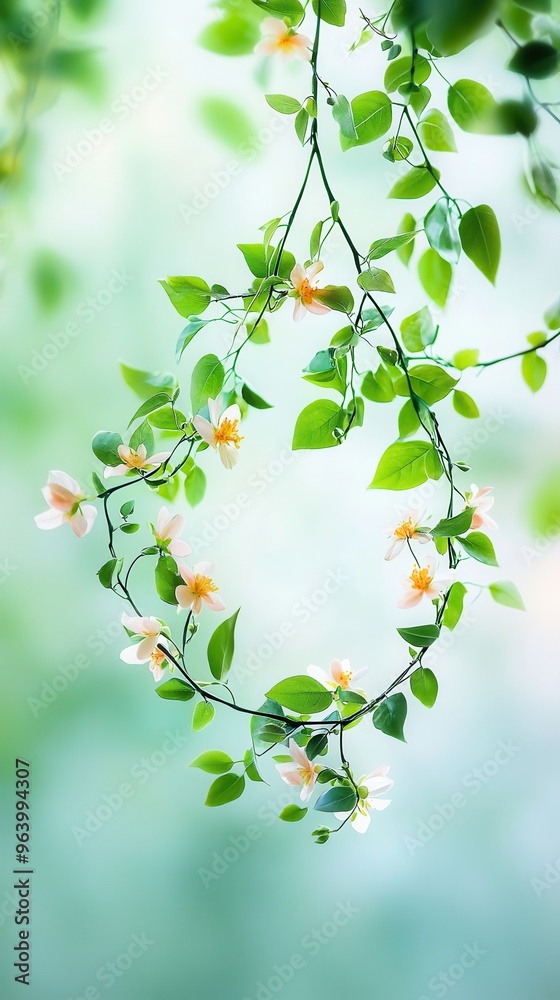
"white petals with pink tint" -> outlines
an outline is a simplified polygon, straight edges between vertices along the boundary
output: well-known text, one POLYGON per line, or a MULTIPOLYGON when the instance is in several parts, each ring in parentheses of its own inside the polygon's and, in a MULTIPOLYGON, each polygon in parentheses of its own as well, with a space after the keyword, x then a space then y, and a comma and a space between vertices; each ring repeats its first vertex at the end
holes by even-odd
POLYGON ((76 481, 65 473, 59 470, 49 472, 47 484, 42 490, 43 495, 50 509, 36 516, 35 521, 37 527, 43 530, 50 530, 58 527, 67 522, 78 537, 82 537, 89 533, 94 523, 97 513, 96 508, 88 504, 82 504, 85 495, 76 481))
POLYGON ((142 641, 123 649, 120 655, 122 661, 131 664, 143 664, 149 662, 151 671, 156 682, 160 680, 163 675, 166 662, 166 655, 162 650, 157 648, 161 643, 161 623, 153 617, 130 616, 123 612, 121 621, 126 628, 142 641))
POLYGON ((360 796, 356 807, 352 814, 346 813, 335 813, 336 819, 345 820, 350 815, 350 821, 353 829, 359 833, 366 833, 371 820, 370 811, 381 811, 385 809, 391 804, 391 799, 377 798, 391 789, 394 784, 393 780, 388 778, 389 766, 383 766, 378 768, 370 774, 361 778, 358 784, 360 796))
POLYGON ((159 452, 148 456, 146 446, 141 443, 135 450, 123 444, 119 446, 117 450, 122 463, 116 466, 106 466, 104 472, 104 477, 107 478, 114 476, 125 475, 129 470, 144 471, 150 471, 158 467, 170 458, 171 452, 159 452))
POLYGON ((298 746, 294 739, 289 740, 289 753, 293 762, 277 763, 276 767, 284 782, 293 786, 301 786, 300 798, 305 801, 311 796, 316 782, 317 776, 321 769, 320 765, 315 764, 308 758, 303 749, 298 746))
POLYGON ((432 536, 427 532, 421 532, 417 530, 422 524, 426 516, 426 510, 417 511, 411 508, 405 511, 402 517, 396 525, 387 529, 387 536, 391 541, 384 558, 387 560, 392 560, 400 553, 405 545, 412 539, 416 540, 423 544, 431 540, 432 536))
POLYGON ((334 658, 330 663, 328 673, 321 668, 314 665, 308 667, 307 673, 329 690, 335 690, 339 687, 343 690, 347 690, 358 691, 359 689, 355 686, 355 682, 367 672, 367 668, 360 668, 356 670, 352 670, 348 659, 339 660, 334 658))
POLYGON ((285 60, 299 59, 305 61, 311 61, 311 40, 306 36, 289 29, 284 21, 270 17, 266 17, 261 24, 261 30, 263 37, 262 41, 257 44, 254 51, 258 54, 268 56, 279 55, 285 60))
POLYGON ((329 307, 318 300, 316 296, 319 287, 315 277, 322 271, 324 266, 322 262, 317 261, 305 268, 300 264, 296 264, 289 277, 294 289, 288 294, 295 299, 294 312, 293 316, 294 320, 299 321, 303 319, 307 312, 318 315, 325 314, 331 311, 329 307))
POLYGON ((213 611, 225 611, 225 606, 217 593, 219 588, 213 581, 210 575, 213 571, 214 567, 211 562, 204 561, 195 565, 193 570, 183 564, 178 564, 178 570, 184 581, 184 585, 180 585, 176 588, 175 595, 179 606, 177 610, 192 608, 193 614, 199 614, 202 609, 203 602, 213 611))
POLYGON ((471 493, 467 499, 467 506, 474 508, 474 513, 471 525, 471 529, 478 530, 482 528, 498 530, 498 525, 494 519, 488 514, 494 503, 495 498, 488 495, 493 491, 493 487, 484 487, 479 489, 476 484, 471 484, 471 493))
POLYGON ((232 469, 238 460, 240 443, 243 439, 239 434, 238 428, 241 417, 239 406, 235 404, 230 405, 220 415, 220 407, 217 400, 208 398, 209 420, 199 415, 194 416, 193 423, 197 431, 205 442, 217 451, 224 466, 228 469, 232 469))
POLYGON ((155 534, 156 542, 171 555, 176 558, 186 557, 190 554, 192 550, 188 543, 184 541, 179 537, 183 531, 184 525, 184 517, 180 513, 171 517, 168 510, 164 505, 159 512, 155 530, 155 534))
POLYGON ((453 571, 449 570, 444 576, 436 577, 438 562, 434 559, 428 559, 426 564, 423 568, 416 562, 412 568, 410 575, 402 580, 405 592, 398 602, 398 608, 411 608, 420 603, 423 597, 433 600, 439 597, 453 581, 453 571))

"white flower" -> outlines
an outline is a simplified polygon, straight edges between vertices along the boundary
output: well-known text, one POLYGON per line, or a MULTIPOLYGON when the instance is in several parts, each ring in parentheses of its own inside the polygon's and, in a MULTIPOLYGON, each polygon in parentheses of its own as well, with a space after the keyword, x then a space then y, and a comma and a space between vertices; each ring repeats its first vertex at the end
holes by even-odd
POLYGON ((387 778, 390 766, 383 766, 378 768, 370 774, 361 778, 358 785, 359 797, 357 805, 352 813, 335 813, 336 819, 345 820, 351 814, 350 821, 353 829, 359 833, 366 833, 371 820, 370 811, 380 811, 385 809, 391 804, 391 800, 377 798, 392 789, 394 784, 393 780, 387 778))
POLYGON ((416 511, 410 507, 405 512, 398 524, 387 529, 387 537, 392 540, 385 555, 385 560, 391 560, 397 556, 411 539, 424 543, 430 541, 432 537, 428 532, 420 532, 417 530, 425 519, 426 515, 426 510, 416 511))
POLYGON ((209 397, 208 404, 210 420, 198 415, 193 418, 193 424, 200 435, 212 448, 217 449, 223 465, 228 469, 232 469, 238 460, 240 443, 243 439, 238 432, 238 427, 241 416, 239 406, 234 404, 226 408, 220 416, 219 409, 219 402, 209 397))

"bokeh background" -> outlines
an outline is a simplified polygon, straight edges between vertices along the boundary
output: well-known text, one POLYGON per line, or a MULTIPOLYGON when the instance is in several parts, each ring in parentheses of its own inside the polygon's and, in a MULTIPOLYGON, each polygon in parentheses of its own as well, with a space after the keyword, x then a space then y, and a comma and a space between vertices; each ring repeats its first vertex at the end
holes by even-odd
MULTIPOLYGON (((12 972, 14 938, 12 881, 14 757, 31 760, 33 771, 33 997, 50 1000, 110 995, 125 1000, 195 996, 218 1000, 334 998, 344 993, 382 1000, 419 1000, 434 996, 558 1000, 560 887, 558 676, 560 540, 559 358, 556 346, 548 350, 549 379, 537 397, 522 383, 517 360, 463 380, 482 408, 479 421, 463 421, 445 401, 439 409, 456 456, 471 465, 476 483, 495 486, 500 569, 468 568, 471 581, 514 580, 525 598, 527 614, 500 607, 482 593, 445 649, 432 654, 441 694, 431 712, 411 701, 405 746, 365 725, 351 734, 351 752, 364 771, 388 762, 395 782, 392 807, 375 818, 365 838, 350 831, 320 848, 308 837, 315 817, 293 827, 275 819, 290 795, 269 764, 266 785, 253 785, 241 800, 217 811, 202 807, 209 777, 186 766, 202 750, 213 746, 240 755, 249 743, 244 721, 223 710, 203 733, 190 733, 192 707, 156 699, 151 676, 121 664, 120 604, 94 576, 104 560, 102 524, 82 542, 67 531, 39 533, 33 523, 48 468, 63 468, 84 482, 92 467, 89 440, 99 428, 124 429, 137 401, 120 377, 118 359, 141 368, 174 370, 174 344, 183 325, 156 281, 168 274, 196 274, 235 287, 247 279, 235 243, 258 239, 258 226, 288 209, 305 162, 288 120, 272 113, 260 92, 306 93, 305 66, 264 66, 253 58, 225 59, 198 46, 197 38, 213 14, 207 4, 66 4, 61 29, 70 47, 92 50, 52 75, 52 89, 35 102, 15 177, 2 187, 3 359, 0 378, 3 423, 2 578, 2 865, 0 900, 3 997, 19 996, 12 972), (107 119, 112 126, 92 148, 92 136, 107 119), (114 271, 121 275, 119 291, 107 293, 114 271), (118 801, 123 782, 133 789, 128 799, 118 801)), ((326 453, 289 452, 294 417, 318 392, 297 374, 337 328, 335 316, 294 325, 286 310, 271 324, 272 344, 247 348, 242 370, 275 409, 249 415, 240 465, 229 474, 207 452, 208 497, 194 512, 179 497, 195 552, 214 561, 228 609, 242 605, 233 677, 240 700, 255 704, 278 678, 341 655, 369 668, 368 690, 381 690, 398 671, 403 647, 394 630, 403 564, 384 564, 384 527, 394 516, 396 495, 366 491, 380 453, 395 433, 397 406, 368 406, 365 429, 326 453)), ((531 200, 522 180, 523 140, 459 135, 460 156, 440 155, 449 189, 475 203, 490 202, 499 215, 505 251, 495 291, 465 259, 441 322, 444 354, 471 345, 488 357, 520 349, 558 293, 558 215, 531 200)), ((404 205, 383 200, 395 171, 371 146, 340 155, 334 125, 323 129, 333 181, 359 245, 394 232, 404 205)), ((324 76, 349 95, 380 85, 384 68, 371 46, 340 59, 358 31, 355 17, 343 31, 325 30, 324 76)), ((447 71, 454 78, 476 75, 499 96, 515 95, 517 82, 495 68, 506 59, 505 43, 492 35, 467 56, 456 56, 447 71)), ((289 242, 298 259, 305 257, 310 227, 329 210, 316 183, 289 242)), ((416 277, 394 262, 398 320, 426 302, 416 277)), ((185 385, 198 355, 224 346, 219 329, 187 349, 178 374, 185 385)), ((339 239, 326 254, 328 281, 351 281, 351 267, 339 239)), ((5 61, 6 133, 13 126, 15 70, 5 61)), ((442 485, 425 496, 436 517, 445 503, 442 485)), ((552 150, 559 139, 545 124, 542 137, 552 150)))

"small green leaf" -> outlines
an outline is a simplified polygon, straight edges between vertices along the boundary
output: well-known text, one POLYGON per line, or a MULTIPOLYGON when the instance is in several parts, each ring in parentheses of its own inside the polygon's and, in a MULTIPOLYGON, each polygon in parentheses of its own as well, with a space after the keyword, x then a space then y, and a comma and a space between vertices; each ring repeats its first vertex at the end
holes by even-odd
MULTIPOLYGON (((397 255, 403 264, 407 266, 412 256, 414 248, 414 239, 399 247, 396 251, 397 255)), ((411 213, 406 212, 400 223, 397 231, 398 235, 410 233, 415 229, 415 220, 411 213)))
POLYGON ((168 276, 166 280, 160 282, 174 308, 182 317, 187 318, 204 312, 209 305, 212 299, 210 288, 206 281, 200 277, 188 276, 168 276))
POLYGON ((160 685, 155 689, 158 696, 165 700, 189 701, 194 697, 195 691, 193 687, 187 683, 177 678, 173 678, 160 685))
POLYGON ((152 396, 141 405, 130 420, 128 426, 130 427, 136 420, 149 414, 169 404, 171 396, 165 392, 159 392, 152 396))
POLYGON ((353 116, 351 105, 347 98, 343 95, 339 94, 334 100, 332 111, 333 117, 339 126, 341 135, 348 139, 357 139, 358 135, 353 116))
POLYGON ((234 652, 234 644, 235 628, 240 608, 232 616, 218 625, 210 639, 207 652, 208 661, 212 675, 218 680, 223 680, 227 675, 231 666, 234 652))
POLYGON ((392 278, 387 271, 377 268, 372 267, 360 274, 357 279, 357 284, 366 291, 381 291, 394 294, 395 290, 392 278))
POLYGON ((346 9, 346 4, 345 0, 312 0, 313 11, 316 15, 320 13, 320 18, 324 21, 332 25, 341 27, 345 25, 346 9))
POLYGON ((454 367, 462 371, 477 364, 480 355, 480 351, 476 349, 463 349, 462 351, 456 352, 452 359, 454 367))
POLYGON ((450 630, 454 629, 462 616, 464 601, 467 591, 466 587, 461 581, 454 582, 449 591, 442 620, 442 624, 450 630))
POLYGON ((509 69, 531 79, 543 79, 553 75, 557 72, 560 66, 560 56, 554 46, 547 41, 539 40, 532 40, 516 49, 508 65, 509 69))
POLYGON ((371 246, 368 255, 371 260, 378 259, 393 251, 405 246, 413 241, 419 231, 411 230, 413 231, 404 232, 392 237, 387 238, 374 241, 371 246))
POLYGON ((297 822, 303 819, 308 812, 307 808, 298 806, 297 804, 290 804, 285 807, 281 811, 278 818, 286 822, 297 822))
POLYGON ((505 606, 521 610, 526 610, 523 600, 516 586, 512 583, 508 581, 499 581, 489 585, 489 590, 494 601, 505 606))
POLYGON ((121 464, 121 459, 118 453, 118 447, 123 445, 122 437, 118 433, 101 431, 94 436, 92 443, 92 449, 94 454, 104 465, 111 466, 115 466, 121 464))
POLYGON ((438 684, 437 679, 434 674, 429 668, 420 667, 413 672, 410 678, 410 685, 412 694, 426 707, 430 708, 434 705, 437 698, 438 690, 438 684))
POLYGON ((470 529, 474 513, 474 508, 467 507, 457 515, 451 518, 446 518, 441 520, 432 528, 430 528, 430 532, 433 537, 440 537, 449 538, 458 536, 463 534, 470 529))
POLYGON ((477 419, 480 415, 480 411, 474 399, 464 391, 455 389, 452 398, 454 409, 461 415, 469 419, 477 419))
POLYGON ((306 715, 322 711, 329 707, 332 702, 332 693, 326 689, 318 681, 306 675, 297 675, 285 679, 277 684, 267 693, 267 697, 277 702, 284 707, 301 715, 306 715))
POLYGON ((232 759, 227 753, 217 750, 205 751, 195 759, 189 766, 200 769, 208 773, 219 775, 230 771, 234 763, 232 759))
POLYGON ((478 561, 485 564, 494 566, 498 565, 493 544, 486 534, 478 531, 473 531, 469 535, 459 538, 460 544, 467 553, 478 561))
POLYGON ((128 522, 120 525, 120 529, 123 533, 127 534, 131 534, 135 533, 139 530, 140 526, 138 523, 132 523, 128 522))
POLYGON ((426 347, 430 345, 436 340, 437 330, 434 320, 427 306, 405 318, 402 322, 400 328, 403 341, 406 348, 413 353, 419 353, 424 351, 426 347))
POLYGON ((204 497, 206 489, 206 476, 203 470, 198 466, 194 465, 187 473, 184 484, 185 497, 190 506, 194 507, 201 502, 204 497))
POLYGON ((521 360, 521 371, 524 380, 534 394, 541 388, 545 381, 547 373, 547 365, 546 360, 535 351, 524 355, 521 360))
POLYGON ((264 97, 270 107, 282 114, 288 115, 297 114, 301 108, 301 102, 296 99, 286 95, 278 94, 269 94, 264 97))
POLYGON ((179 337, 176 346, 176 361, 179 362, 186 347, 201 329, 208 324, 208 321, 204 321, 197 317, 191 317, 188 325, 184 328, 179 337))
POLYGON ((424 221, 426 235, 431 247, 438 252, 441 257, 453 264, 458 262, 461 250, 461 244, 458 227, 459 216, 457 207, 450 201, 439 199, 427 214, 424 221))
POLYGON ((457 148, 451 127, 446 117, 441 111, 435 109, 427 113, 419 123, 419 130, 424 144, 430 149, 436 151, 442 151, 457 152, 457 148))
POLYGON ((433 446, 429 442, 419 441, 408 441, 404 442, 397 442, 389 446, 381 457, 374 478, 368 488, 399 490, 409 489, 422 484, 427 480, 426 459, 433 446))
POLYGON ((433 167, 431 171, 426 165, 421 165, 413 168, 400 178, 396 182, 390 190, 388 196, 389 198, 400 199, 414 199, 422 197, 426 195, 435 187, 436 183, 440 176, 440 172, 433 167))
POLYGON ((250 387, 247 383, 243 383, 241 394, 243 399, 251 406, 258 409, 265 409, 272 408, 272 405, 265 400, 250 387))
POLYGON ((426 648, 433 644, 438 639, 440 634, 440 630, 438 626, 434 624, 428 624, 428 625, 400 628, 397 631, 407 644, 416 648, 426 648))
POLYGON ((296 116, 294 124, 296 134, 301 144, 304 145, 306 138, 307 130, 310 119, 309 112, 303 107, 296 116))
POLYGON ((243 793, 245 786, 245 779, 243 775, 239 775, 232 773, 221 775, 210 786, 205 804, 211 807, 218 807, 238 799, 243 793))
POLYGON ((369 91, 354 98, 351 102, 351 109, 356 132, 358 138, 350 138, 340 133, 340 140, 341 148, 345 151, 351 148, 369 143, 379 138, 387 132, 391 126, 392 120, 392 103, 386 94, 381 91, 369 91))
POLYGON ((412 391, 430 406, 444 398, 452 391, 458 381, 450 376, 446 370, 434 364, 420 364, 409 369, 408 378, 403 374, 395 381, 395 389, 398 395, 410 395, 409 380, 412 387, 412 391))
POLYGON ((102 586, 106 589, 111 589, 115 574, 119 572, 123 564, 123 559, 112 558, 101 567, 97 573, 97 575, 102 586))
POLYGON ((182 577, 178 574, 175 560, 170 556, 161 556, 156 564, 155 573, 156 590, 160 599, 166 603, 177 606, 177 602, 175 592, 177 587, 184 584, 182 577))
POLYGON ((210 702, 201 701, 196 706, 193 714, 192 723, 192 731, 199 731, 206 727, 211 722, 214 717, 215 712, 214 707, 210 702))
POLYGON ((377 707, 373 714, 373 723, 376 728, 385 734, 400 740, 406 742, 404 735, 404 725, 407 713, 407 704, 405 696, 399 692, 388 697, 377 707))
POLYGON ((332 310, 348 314, 351 313, 354 306, 354 299, 348 287, 342 286, 328 285, 323 288, 317 289, 314 294, 316 299, 326 305, 332 310))
POLYGON ((395 392, 392 380, 386 368, 381 364, 374 375, 373 371, 367 372, 363 380, 361 390, 363 395, 369 400, 380 403, 391 402, 395 397, 395 392))

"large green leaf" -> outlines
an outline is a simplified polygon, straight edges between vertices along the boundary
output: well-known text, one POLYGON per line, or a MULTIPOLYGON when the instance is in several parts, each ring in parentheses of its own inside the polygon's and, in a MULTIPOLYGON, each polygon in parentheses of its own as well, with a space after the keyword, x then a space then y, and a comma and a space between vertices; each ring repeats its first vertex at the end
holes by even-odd
POLYGON ((155 390, 175 390, 177 383, 175 376, 168 372, 151 372, 133 368, 121 362, 120 367, 123 378, 127 385, 142 399, 147 399, 154 395, 155 390))
POLYGON ((411 646, 418 648, 427 648, 439 638, 440 631, 438 626, 434 624, 428 624, 428 625, 399 628, 396 630, 402 638, 411 646))
POLYGON ((387 735, 391 736, 404 742, 406 742, 404 735, 404 725, 407 713, 407 704, 405 696, 399 692, 388 697, 377 707, 373 714, 373 723, 376 728, 387 735))
POLYGON ((318 14, 320 9, 320 15, 321 19, 330 24, 341 27, 345 25, 346 9, 346 4, 345 0, 319 0, 312 0, 313 9, 315 14, 318 14))
MULTIPOLYGON (((421 364, 410 368, 408 373, 413 392, 429 405, 436 403, 447 396, 457 384, 457 380, 452 378, 446 370, 434 364, 421 364)), ((397 394, 405 396, 409 394, 409 382, 404 374, 394 383, 397 394)))
POLYGON ((219 775, 230 771, 234 763, 232 759, 227 753, 217 750, 210 750, 199 755, 189 766, 200 769, 208 773, 219 775))
POLYGON ((193 413, 196 414, 207 405, 209 398, 217 398, 223 386, 225 375, 223 364, 215 354, 206 354, 198 361, 193 370, 191 378, 191 401, 193 413))
POLYGON ((467 553, 478 561, 485 564, 494 566, 498 565, 493 544, 486 534, 478 531, 473 531, 469 535, 459 538, 460 544, 467 553))
POLYGON ((480 205, 467 211, 462 217, 459 226, 459 232, 462 246, 465 253, 490 281, 494 284, 500 259, 501 249, 501 242, 499 226, 494 212, 489 205, 480 205))
POLYGON ((353 811, 357 804, 357 796, 353 787, 349 785, 337 785, 324 792, 317 800, 314 807, 316 810, 331 813, 348 813, 353 811))
POLYGON ((172 678, 159 685, 155 690, 157 695, 164 700, 168 700, 189 701, 195 696, 195 691, 193 687, 184 681, 177 678, 172 678))
POLYGON ((332 400, 321 399, 308 404, 299 415, 296 422, 292 446, 293 450, 330 448, 338 443, 333 433, 334 429, 339 426, 341 419, 341 410, 339 405, 332 400))
POLYGON ((426 707, 430 708, 434 705, 437 698, 438 690, 438 684, 437 679, 431 669, 420 666, 413 673, 410 678, 410 685, 412 694, 426 707))
POLYGON ((467 591, 467 589, 461 581, 455 581, 449 591, 442 620, 442 624, 450 630, 454 629, 462 616, 464 601, 467 591))
POLYGON ((182 577, 178 574, 175 560, 170 556, 160 556, 156 564, 155 573, 155 580, 157 593, 161 600, 176 607, 177 603, 175 592, 177 587, 184 584, 182 577))
POLYGON ((322 711, 328 708, 332 702, 332 693, 326 689, 315 679, 306 675, 297 675, 285 679, 274 686, 267 694, 267 698, 274 700, 284 707, 301 715, 306 715, 322 711))
POLYGON ((560 66, 560 55, 554 46, 547 41, 541 40, 533 40, 517 48, 508 65, 509 69, 531 79, 542 79, 556 74, 560 66))
POLYGON ((521 610, 525 610, 525 605, 517 587, 509 581, 499 581, 489 585, 489 590, 491 595, 496 602, 505 606, 521 610))
POLYGON ((400 329, 404 345, 408 351, 415 353, 419 353, 424 351, 426 347, 432 344, 436 338, 437 329, 433 318, 427 306, 404 319, 401 323, 400 329))
POLYGON ((228 803, 235 800, 241 796, 245 787, 245 779, 243 775, 239 775, 232 773, 227 773, 217 778, 210 787, 205 804, 212 807, 217 807, 228 803))
POLYGON ((92 443, 92 449, 94 454, 104 465, 113 466, 121 464, 121 459, 118 453, 118 447, 123 445, 122 437, 118 433, 101 431, 95 434, 92 443))
POLYGON ((409 489, 422 484, 429 478, 426 469, 426 460, 433 448, 431 442, 417 441, 399 441, 389 446, 381 457, 374 477, 369 488, 400 490, 409 489))
POLYGON ((429 193, 435 186, 441 174, 435 167, 430 170, 427 166, 423 165, 411 169, 393 185, 389 192, 388 197, 398 199, 414 199, 422 197, 429 193))
POLYGON ((391 126, 392 120, 392 104, 386 94, 381 91, 369 91, 354 98, 351 102, 351 111, 356 133, 356 138, 340 133, 340 142, 343 150, 369 143, 379 138, 387 132, 391 126))
POLYGON ((430 247, 424 253, 418 263, 418 274, 422 285, 427 293, 440 308, 445 306, 450 289, 453 271, 451 264, 440 256, 437 251, 430 247))
POLYGON ((227 675, 231 666, 234 652, 234 636, 237 619, 240 608, 231 617, 218 625, 210 639, 207 652, 208 661, 212 675, 218 680, 223 680, 227 675))
POLYGON ((498 118, 499 111, 497 103, 488 89, 482 84, 469 79, 461 79, 449 88, 447 100, 450 113, 457 125, 465 132, 487 134, 499 131, 498 118))
POLYGON ((456 152, 457 148, 451 127, 445 115, 437 109, 433 109, 424 116, 419 123, 419 130, 424 144, 430 149, 436 151, 445 151, 456 152))
POLYGON ((204 312, 210 303, 212 298, 209 285, 204 279, 193 276, 168 276, 167 280, 160 282, 176 311, 185 318, 204 312))

